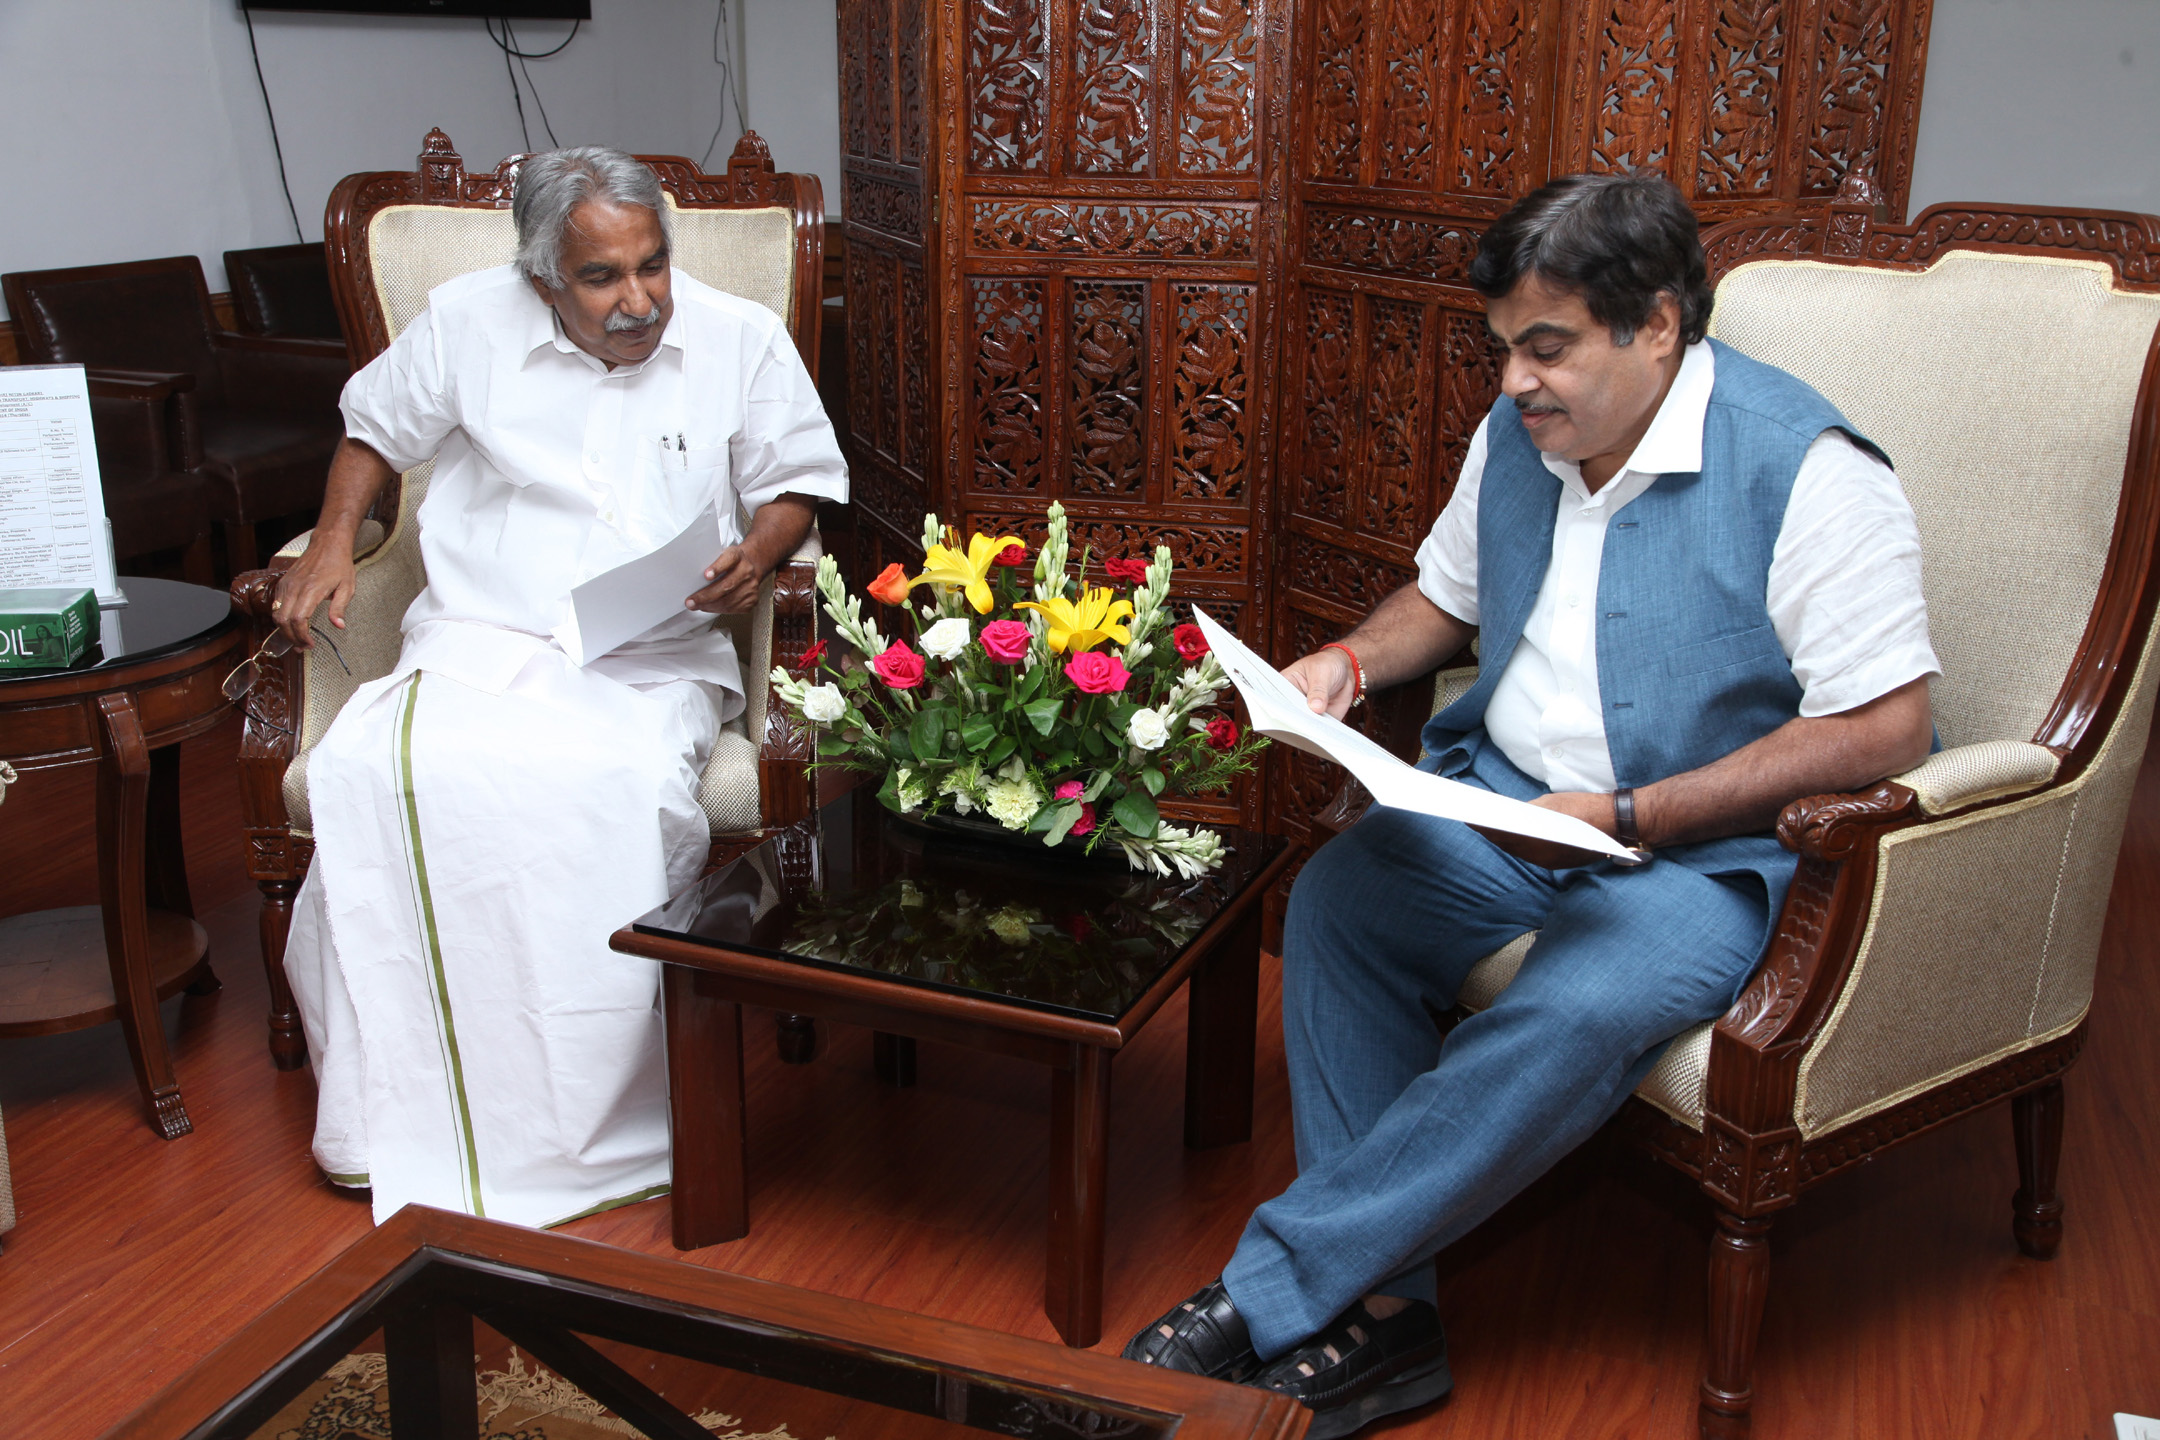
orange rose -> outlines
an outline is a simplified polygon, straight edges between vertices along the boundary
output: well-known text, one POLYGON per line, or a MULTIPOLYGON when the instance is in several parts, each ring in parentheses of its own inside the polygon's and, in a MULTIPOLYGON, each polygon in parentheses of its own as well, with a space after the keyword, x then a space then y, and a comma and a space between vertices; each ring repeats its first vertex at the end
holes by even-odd
POLYGON ((887 566, 865 589, 872 598, 886 605, 899 605, 905 602, 910 586, 903 567, 897 561, 887 566))

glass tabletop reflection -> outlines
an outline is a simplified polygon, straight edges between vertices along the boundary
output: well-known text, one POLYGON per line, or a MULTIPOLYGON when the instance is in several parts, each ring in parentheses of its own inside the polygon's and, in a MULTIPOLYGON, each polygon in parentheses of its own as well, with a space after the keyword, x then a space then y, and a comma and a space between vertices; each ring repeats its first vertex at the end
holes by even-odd
POLYGON ((100 611, 100 639, 73 666, 0 670, 0 684, 73 675, 135 663, 187 647, 225 626, 233 611, 225 591, 187 583, 147 577, 120 577, 118 585, 129 601, 125 607, 100 611))
POLYGON ((902 983, 1115 1024, 1182 955, 1213 919, 1259 877, 1287 841, 1242 829, 1222 828, 1227 857, 1212 874, 1192 880, 1133 871, 1120 851, 1106 844, 1092 856, 941 831, 890 813, 864 787, 825 806, 817 839, 805 856, 783 856, 780 841, 768 841, 631 924, 640 933, 837 970, 874 974, 902 983))

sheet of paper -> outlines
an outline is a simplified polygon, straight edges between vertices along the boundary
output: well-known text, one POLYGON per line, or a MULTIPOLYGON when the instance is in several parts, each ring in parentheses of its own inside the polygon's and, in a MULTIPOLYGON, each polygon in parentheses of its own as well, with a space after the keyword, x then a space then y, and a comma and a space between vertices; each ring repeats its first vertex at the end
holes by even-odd
POLYGON ((1362 783, 1378 803, 1631 860, 1629 849, 1582 820, 1414 768, 1342 721, 1312 711, 1300 689, 1195 605, 1193 613, 1217 659, 1245 701, 1254 730, 1343 766, 1362 783))
POLYGON ((126 604, 116 580, 89 406, 86 372, 81 365, 0 367, 0 588, 92 588, 103 606, 126 604))
POLYGON ((552 633, 577 665, 583 666, 682 612, 684 599, 706 584, 703 573, 723 548, 716 509, 710 505, 679 534, 657 550, 597 576, 572 589, 572 618, 552 633))

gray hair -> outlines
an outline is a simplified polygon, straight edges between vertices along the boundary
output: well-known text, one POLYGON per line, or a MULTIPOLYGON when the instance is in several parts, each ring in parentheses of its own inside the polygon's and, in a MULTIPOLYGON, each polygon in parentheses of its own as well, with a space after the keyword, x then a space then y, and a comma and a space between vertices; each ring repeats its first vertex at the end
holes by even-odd
POLYGON ((631 155, 609 147, 585 146, 558 149, 532 156, 519 166, 511 209, 517 233, 516 266, 525 276, 557 290, 565 283, 560 269, 564 234, 574 209, 591 200, 646 207, 657 214, 665 238, 672 239, 668 210, 656 172, 631 155))

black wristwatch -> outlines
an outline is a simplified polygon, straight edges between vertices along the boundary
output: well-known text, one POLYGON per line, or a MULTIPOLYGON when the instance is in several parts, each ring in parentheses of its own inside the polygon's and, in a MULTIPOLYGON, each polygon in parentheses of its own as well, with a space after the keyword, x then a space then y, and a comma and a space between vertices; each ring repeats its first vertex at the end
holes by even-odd
POLYGON ((1620 787, 1613 793, 1615 829, 1615 837, 1621 844, 1633 849, 1644 849, 1637 822, 1635 803, 1635 793, 1633 787, 1620 787))

